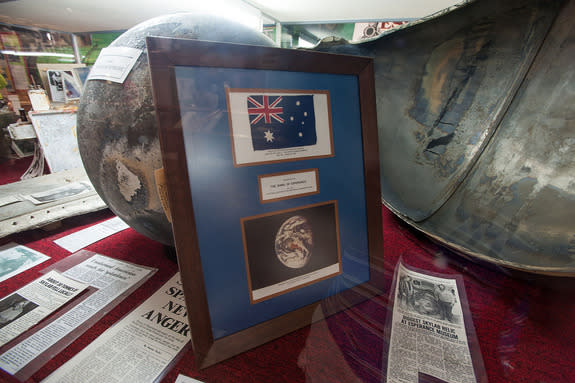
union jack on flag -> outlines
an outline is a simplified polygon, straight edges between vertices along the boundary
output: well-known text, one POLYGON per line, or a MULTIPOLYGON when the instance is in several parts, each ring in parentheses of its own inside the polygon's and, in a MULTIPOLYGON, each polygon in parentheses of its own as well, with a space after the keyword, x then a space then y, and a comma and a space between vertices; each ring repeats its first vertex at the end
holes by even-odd
POLYGON ((283 124, 284 120, 281 116, 283 112, 283 108, 278 106, 282 101, 282 96, 272 96, 264 95, 259 97, 259 100, 252 96, 248 96, 248 113, 252 119, 250 121, 251 124, 255 124, 264 118, 266 124, 271 124, 272 119, 283 124))
POLYGON ((248 95, 246 104, 250 127, 253 147, 255 151, 262 150, 290 148, 317 144, 317 139, 313 95, 271 94, 260 93, 248 95))

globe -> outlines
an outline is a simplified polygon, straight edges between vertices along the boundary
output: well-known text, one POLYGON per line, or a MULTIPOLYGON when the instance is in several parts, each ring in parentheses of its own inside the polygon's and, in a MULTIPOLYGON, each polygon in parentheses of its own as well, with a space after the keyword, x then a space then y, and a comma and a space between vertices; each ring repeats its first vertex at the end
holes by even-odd
POLYGON ((282 264, 290 268, 302 268, 309 262, 312 252, 313 238, 311 226, 306 218, 301 216, 296 215, 289 218, 283 222, 276 235, 275 242, 275 251, 278 258, 282 264))
POLYGON ((148 62, 146 51, 146 36, 153 36, 195 39, 266 46, 274 46, 273 42, 261 33, 236 22, 215 15, 180 13, 160 16, 137 25, 119 36, 110 46, 141 49, 142 52, 123 84, 100 80, 91 80, 87 82, 78 107, 77 128, 79 150, 87 173, 95 189, 111 210, 134 229, 150 238, 168 245, 173 245, 172 227, 164 211, 158 191, 159 179, 157 173, 163 166, 148 62))

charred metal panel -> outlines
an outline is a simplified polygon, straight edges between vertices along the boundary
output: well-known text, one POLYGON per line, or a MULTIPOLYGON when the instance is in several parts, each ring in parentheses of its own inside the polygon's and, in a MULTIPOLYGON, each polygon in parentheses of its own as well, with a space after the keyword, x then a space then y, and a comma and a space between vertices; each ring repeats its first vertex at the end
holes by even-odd
POLYGON ((468 256, 513 269, 550 275, 575 276, 575 98, 575 23, 575 0, 563 1, 516 0, 508 1, 481 0, 460 7, 449 13, 403 29, 366 43, 331 46, 324 44, 317 48, 327 51, 368 55, 374 57, 381 169, 382 195, 385 204, 404 220, 433 238, 468 256))
POLYGON ((498 125, 541 45, 555 17, 558 7, 556 3, 528 4, 517 2, 479 1, 433 20, 405 29, 373 43, 371 47, 375 58, 378 117, 383 199, 396 211, 417 222, 428 218, 447 201, 468 173, 498 125))
POLYGON ((494 136, 469 176, 448 202, 433 216, 420 224, 421 228, 437 235, 447 242, 497 263, 517 268, 549 274, 575 274, 575 108, 575 67, 572 62, 575 57, 575 2, 571 1, 562 11, 494 136))

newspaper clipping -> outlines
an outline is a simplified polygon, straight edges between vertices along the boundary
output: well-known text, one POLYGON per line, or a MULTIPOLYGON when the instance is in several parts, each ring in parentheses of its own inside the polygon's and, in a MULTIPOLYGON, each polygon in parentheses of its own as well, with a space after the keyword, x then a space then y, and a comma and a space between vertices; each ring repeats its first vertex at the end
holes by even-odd
POLYGON ((0 300, 0 346, 5 344, 30 328, 44 318, 86 289, 87 285, 65 277, 54 271, 52 271, 22 288, 10 295, 0 300))
POLYGON ((179 273, 176 273, 169 281, 141 305, 108 330, 73 358, 45 379, 42 383, 109 382, 133 382, 137 383, 154 382, 190 340, 190 328, 188 324, 186 307, 179 273))
POLYGON ((435 380, 453 383, 477 383, 465 322, 465 317, 456 279, 437 277, 416 272, 405 267, 402 263, 398 263, 395 280, 396 284, 389 348, 387 370, 387 383, 417 383, 423 375, 438 378, 435 380))
POLYGON ((97 290, 78 304, 41 329, 6 351, 0 355, 0 368, 11 374, 15 374, 24 369, 27 373, 33 371, 30 367, 23 369, 32 361, 57 343, 63 338, 75 332, 77 328, 88 322, 93 318, 101 314, 103 309, 117 300, 149 276, 152 270, 149 268, 125 262, 94 253, 95 255, 67 270, 62 275, 88 285, 97 290))
POLYGON ((10 278, 39 264, 51 258, 46 255, 27 247, 12 242, 0 247, 0 282, 10 278))

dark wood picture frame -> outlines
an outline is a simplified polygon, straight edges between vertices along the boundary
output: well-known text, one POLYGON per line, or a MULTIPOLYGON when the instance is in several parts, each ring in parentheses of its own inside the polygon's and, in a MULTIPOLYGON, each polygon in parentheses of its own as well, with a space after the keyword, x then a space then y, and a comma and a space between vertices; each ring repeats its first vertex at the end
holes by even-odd
MULTIPOLYGON (((245 217, 241 219, 245 261, 251 302, 256 303, 284 294, 317 282, 321 280, 331 278, 342 273, 340 244, 340 240, 337 210, 337 201, 328 201, 312 205, 295 207, 287 210, 283 210, 266 213, 253 217, 245 217), (247 233, 250 222, 259 221, 263 220, 263 225, 269 225, 268 221, 273 220, 279 215, 285 215, 292 216, 299 211, 312 210, 316 208, 329 208, 333 209, 332 225, 322 225, 322 231, 316 234, 330 239, 326 241, 324 238, 324 244, 330 247, 329 252, 326 252, 328 262, 322 262, 321 267, 324 271, 323 273, 318 273, 303 280, 299 279, 296 283, 287 283, 285 278, 275 282, 282 285, 275 288, 273 292, 264 293, 259 297, 255 296, 258 290, 252 281, 250 269, 250 240, 259 244, 262 241, 261 236, 261 230, 255 229, 251 236, 247 233)), ((262 273, 269 273, 270 267, 260 268, 262 273)), ((267 261, 263 266, 270 266, 267 261)), ((317 244, 317 238, 313 240, 317 244)))
MULTIPOLYGON (((196 365, 200 368, 204 368, 277 338, 381 293, 383 284, 383 248, 377 126, 376 117, 373 63, 371 58, 286 49, 168 38, 148 37, 147 42, 156 112, 174 236, 180 272, 187 305, 196 365), (313 302, 304 302, 301 306, 272 318, 255 319, 256 324, 224 336, 214 334, 206 283, 211 277, 205 271, 198 234, 198 228, 202 223, 196 220, 184 135, 185 125, 182 118, 176 80, 176 69, 181 67, 202 68, 236 68, 240 69, 282 71, 296 74, 300 72, 315 74, 350 75, 357 84, 361 134, 357 133, 363 158, 359 160, 364 182, 361 202, 365 209, 365 215, 361 216, 365 230, 366 262, 360 266, 366 268, 367 281, 313 302), (323 315, 318 316, 318 307, 323 315)), ((259 187, 256 175, 254 183, 255 197, 259 203, 259 187)), ((301 206, 309 205, 306 198, 320 198, 316 192, 313 196, 302 197, 301 206)), ((315 164, 301 163, 301 169, 316 168, 315 164)), ((294 198, 276 204, 296 203, 294 198)), ((260 173, 269 174, 276 172, 265 168, 260 173)), ((330 189, 322 184, 320 195, 330 189)), ((267 210, 275 204, 262 204, 267 210)), ((281 299, 290 293, 270 300, 281 299)), ((239 219, 236 226, 241 230, 239 219)), ((292 161, 289 166, 298 166, 292 161)), ((242 254, 244 249, 237 249, 242 254)))

